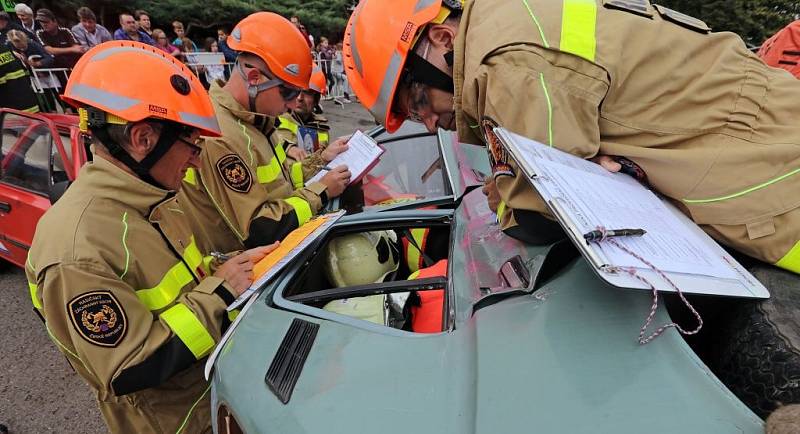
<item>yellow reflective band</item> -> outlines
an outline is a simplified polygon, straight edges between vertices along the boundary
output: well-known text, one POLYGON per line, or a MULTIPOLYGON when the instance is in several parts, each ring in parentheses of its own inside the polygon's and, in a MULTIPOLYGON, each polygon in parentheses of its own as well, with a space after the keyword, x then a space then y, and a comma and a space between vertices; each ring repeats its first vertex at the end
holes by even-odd
POLYGON ((522 1, 528 12, 531 18, 538 30, 544 46, 546 48, 550 48, 550 46, 542 28, 535 14, 529 4, 527 0, 522 0, 522 1))
POLYGON ((280 123, 280 128, 282 129, 286 129, 296 134, 298 130, 299 127, 292 119, 281 116, 279 118, 281 122, 280 123))
POLYGON ((327 145, 329 142, 329 134, 326 132, 318 131, 318 138, 321 146, 322 145, 327 145))
POLYGON ((286 159, 286 155, 285 151, 282 146, 276 146, 274 150, 280 164, 284 164, 283 163, 286 159))
POLYGON ((38 105, 36 105, 22 110, 22 111, 30 113, 36 113, 40 112, 40 109, 38 105))
POLYGON ((32 302, 33 306, 38 309, 42 310, 42 306, 39 300, 38 301, 37 292, 38 288, 36 284, 28 282, 29 289, 32 302))
POLYGON ((233 322, 237 318, 241 311, 239 309, 235 309, 233 310, 228 312, 227 315, 229 321, 233 322))
POLYGON ((291 168, 291 172, 290 177, 291 175, 292 182, 296 190, 297 189, 302 188, 304 184, 303 179, 302 162, 297 162, 292 164, 291 168))
POLYGON ((179 303, 159 315, 160 317, 181 340, 198 360, 208 354, 215 345, 214 340, 204 326, 187 306, 179 303))
POLYGON ((203 399, 211 388, 210 383, 203 393, 192 406, 183 421, 181 425, 176 432, 176 434, 180 434, 185 428, 195 408, 203 399))
POLYGON ((24 77, 27 75, 26 70, 22 69, 20 70, 8 73, 3 76, 0 76, 0 84, 3 84, 9 81, 20 78, 24 77))
POLYGON ((800 274, 800 241, 793 246, 793 247, 785 256, 778 261, 775 265, 779 267, 790 271, 796 273, 800 274))
POLYGON ((596 19, 597 7, 596 0, 564 0, 561 31, 560 49, 565 52, 571 53, 590 61, 594 61, 596 52, 596 19))
POLYGON ((505 202, 504 201, 500 201, 500 202, 497 209, 497 214, 498 220, 499 222, 502 218, 505 212, 507 207, 505 202))
MULTIPOLYGON (((421 267, 421 254, 422 252, 416 248, 412 242, 408 242, 408 247, 406 253, 406 258, 409 271, 413 272, 418 271, 421 267)), ((424 245, 428 230, 427 228, 415 228, 410 231, 413 239, 419 247, 421 249, 425 249, 424 245)))
POLYGON ((418 270, 410 274, 407 280, 416 280, 421 272, 421 270, 418 270))
POLYGON ((183 181, 193 186, 196 186, 196 172, 194 168, 188 168, 183 179, 183 181))
MULTIPOLYGON (((161 309, 169 305, 177 298, 184 286, 185 286, 194 280, 194 271, 205 264, 203 256, 201 255, 193 237, 192 236, 190 245, 184 250, 183 255, 186 265, 182 261, 177 263, 169 269, 158 285, 152 288, 137 290, 136 293, 140 301, 153 311, 161 309), (192 269, 187 269, 186 264, 192 269)), ((207 268, 202 271, 208 273, 207 268)))
POLYGON ((543 89, 548 110, 548 144, 551 148, 553 145, 553 130, 552 126, 553 118, 553 109, 551 101, 543 73, 541 71, 539 74, 540 78, 540 82, 543 89))
POLYGON ((298 222, 298 226, 301 226, 307 222, 312 217, 312 213, 310 205, 307 201, 301 198, 297 197, 290 197, 285 199, 283 199, 293 207, 297 217, 298 222))
POLYGON ((273 157, 269 164, 262 166, 258 166, 256 170, 257 178, 258 182, 262 184, 273 182, 277 178, 281 171, 280 165, 275 157, 273 157))
POLYGON ((739 197, 767 187, 771 185, 782 181, 790 177, 800 173, 800 169, 795 169, 790 172, 768 181, 736 193, 720 197, 701 199, 682 199, 683 202, 691 204, 698 203, 709 203, 723 201, 739 197))

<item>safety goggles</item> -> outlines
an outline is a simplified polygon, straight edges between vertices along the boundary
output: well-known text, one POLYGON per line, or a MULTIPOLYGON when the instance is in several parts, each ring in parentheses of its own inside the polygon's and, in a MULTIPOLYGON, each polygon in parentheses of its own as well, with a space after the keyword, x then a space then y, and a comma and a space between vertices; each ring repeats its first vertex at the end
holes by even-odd
POLYGON ((303 90, 287 84, 283 81, 273 76, 269 73, 253 65, 247 63, 239 62, 237 64, 240 73, 245 80, 247 80, 247 76, 244 70, 244 67, 250 68, 258 70, 260 74, 264 75, 268 80, 267 82, 256 85, 257 91, 258 93, 265 91, 274 87, 278 87, 279 92, 284 101, 291 101, 297 98, 300 93, 303 90))

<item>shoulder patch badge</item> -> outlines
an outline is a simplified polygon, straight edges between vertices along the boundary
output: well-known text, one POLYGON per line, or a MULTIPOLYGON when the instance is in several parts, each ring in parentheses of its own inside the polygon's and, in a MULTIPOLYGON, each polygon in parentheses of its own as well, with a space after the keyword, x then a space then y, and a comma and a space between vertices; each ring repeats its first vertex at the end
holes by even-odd
POLYGON ((84 339, 93 344, 104 347, 116 347, 123 339, 127 330, 127 319, 121 305, 111 292, 102 290, 82 294, 72 299, 66 307, 74 327, 84 339))
POLYGON ((217 169, 225 184, 229 188, 234 191, 242 193, 247 193, 251 189, 252 183, 252 177, 246 165, 240 157, 236 154, 227 154, 218 160, 216 164, 217 169))

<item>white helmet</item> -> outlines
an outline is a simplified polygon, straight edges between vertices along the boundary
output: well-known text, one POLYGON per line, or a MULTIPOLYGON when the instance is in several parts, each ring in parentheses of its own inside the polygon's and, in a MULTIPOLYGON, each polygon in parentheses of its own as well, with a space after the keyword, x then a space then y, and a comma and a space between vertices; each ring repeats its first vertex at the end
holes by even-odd
POLYGON ((383 282, 386 276, 398 270, 400 256, 396 232, 388 230, 343 235, 332 240, 328 245, 324 268, 328 280, 337 287, 341 287, 383 282))

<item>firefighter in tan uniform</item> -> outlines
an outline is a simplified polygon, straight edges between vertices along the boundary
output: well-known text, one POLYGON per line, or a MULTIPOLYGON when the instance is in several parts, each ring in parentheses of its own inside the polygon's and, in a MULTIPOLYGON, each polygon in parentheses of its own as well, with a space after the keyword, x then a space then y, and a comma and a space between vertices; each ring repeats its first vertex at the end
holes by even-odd
POLYGON ((229 39, 229 46, 240 53, 229 81, 224 86, 212 85, 210 94, 222 133, 222 137, 206 138, 199 168, 188 172, 184 180, 185 188, 179 194, 201 248, 226 251, 267 244, 278 240, 307 221, 322 208, 328 199, 340 195, 349 181, 350 173, 344 165, 328 172, 319 182, 298 188, 293 185, 284 150, 270 139, 274 129, 275 117, 293 107, 300 91, 308 85, 311 68, 311 56, 299 30, 283 17, 273 13, 259 12, 247 17, 237 24, 229 39))
POLYGON ((252 265, 275 246, 253 249, 217 267, 198 248, 174 194, 187 167, 197 164, 199 134, 214 135, 220 134, 208 96, 197 78, 171 56, 142 43, 115 41, 98 46, 84 54, 72 72, 65 91, 64 99, 79 109, 83 128, 89 128, 94 138, 94 161, 87 164, 66 194, 40 219, 26 266, 32 302, 45 321, 48 333, 79 375, 94 389, 103 417, 112 433, 143 433, 210 432, 209 385, 203 374, 203 362, 229 323, 224 309, 252 282, 252 265), (129 75, 133 69, 146 69, 148 74, 129 75))
MULTIPOLYGON (((757 258, 800 273, 800 136, 796 113, 800 85, 785 72, 767 67, 732 33, 711 33, 703 22, 644 0, 539 0, 467 1, 463 8, 458 0, 393 2, 390 13, 381 0, 365 0, 355 10, 344 41, 349 81, 362 101, 391 131, 407 117, 424 123, 431 131, 437 127, 457 129, 463 141, 479 143, 493 121, 515 132, 585 158, 597 158, 607 169, 620 170, 616 158, 674 203, 718 241, 757 258)), ((502 151, 491 153, 504 228, 509 229, 522 212, 545 212, 543 203, 502 151)))

